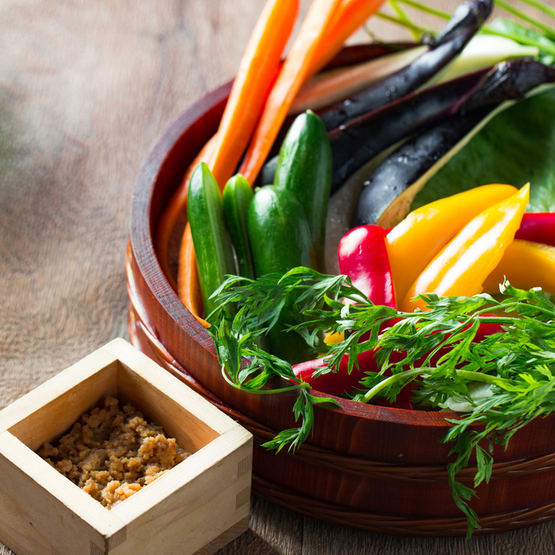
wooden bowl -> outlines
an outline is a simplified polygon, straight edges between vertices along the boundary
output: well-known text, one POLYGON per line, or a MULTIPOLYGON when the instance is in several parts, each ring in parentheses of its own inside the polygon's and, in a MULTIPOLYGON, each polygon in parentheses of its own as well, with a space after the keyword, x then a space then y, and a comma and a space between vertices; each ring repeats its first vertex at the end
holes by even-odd
MULTIPOLYGON (((274 436, 277 431, 295 426, 292 412, 295 394, 263 395, 246 394, 231 387, 223 380, 212 341, 207 332, 184 307, 161 270, 153 244, 153 236, 162 213, 195 155, 216 130, 230 90, 230 82, 202 98, 173 122, 156 143, 140 170, 132 203, 130 240, 127 263, 127 276, 130 301, 129 326, 132 342, 252 432, 255 439, 253 478, 253 493, 298 512, 332 523, 379 533, 431 536, 460 536, 466 533, 466 519, 453 502, 448 484, 446 467, 450 447, 441 441, 450 426, 445 419, 457 417, 454 413, 413 411, 365 405, 338 398, 340 408, 315 407, 314 433, 308 442, 294 452, 270 453, 259 445, 274 436)), ((555 517, 555 430, 553 417, 535 421, 513 437, 507 450, 496 449, 493 475, 489 484, 480 486, 471 504, 479 516, 482 529, 477 533, 493 533, 535 524, 555 517)), ((471 486, 475 468, 471 467, 460 473, 460 480, 471 486)))

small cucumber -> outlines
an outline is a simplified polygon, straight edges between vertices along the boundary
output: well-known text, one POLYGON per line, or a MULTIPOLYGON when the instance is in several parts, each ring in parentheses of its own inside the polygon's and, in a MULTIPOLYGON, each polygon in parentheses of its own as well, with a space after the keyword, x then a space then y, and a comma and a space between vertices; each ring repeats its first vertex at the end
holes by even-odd
POLYGON ((278 273, 283 274, 297 266, 304 266, 313 267, 314 261, 312 257, 312 236, 302 206, 295 196, 281 193, 273 186, 266 186, 256 192, 248 210, 247 226, 256 275, 260 276, 270 273, 278 273))
POLYGON ((249 278, 254 279, 255 275, 250 246, 247 231, 247 218, 248 208, 254 195, 251 187, 245 178, 240 175, 234 175, 226 184, 223 191, 223 208, 226 225, 234 248, 240 275, 249 278))
MULTIPOLYGON (((282 274, 297 266, 315 267, 312 256, 312 237, 302 206, 295 196, 283 191, 279 191, 273 186, 266 186, 256 191, 248 210, 247 227, 255 269, 257 276, 273 273, 282 274)), ((281 315, 268 332, 270 349, 273 354, 294 364, 312 356, 303 338, 295 332, 285 332, 286 328, 299 322, 299 315, 294 305, 282 306, 281 315)))
POLYGON ((189 186, 187 206, 187 213, 195 250, 205 313, 207 317, 216 307, 209 297, 223 282, 226 274, 235 274, 235 266, 232 253, 232 245, 224 222, 222 197, 217 183, 206 164, 202 162, 194 171, 189 186))
POLYGON ((298 199, 303 207, 312 235, 316 264, 315 268, 321 271, 325 270, 324 254, 326 230, 326 224, 332 177, 332 152, 326 129, 320 117, 309 110, 296 118, 281 147, 274 181, 274 185, 277 189, 287 191, 298 199))

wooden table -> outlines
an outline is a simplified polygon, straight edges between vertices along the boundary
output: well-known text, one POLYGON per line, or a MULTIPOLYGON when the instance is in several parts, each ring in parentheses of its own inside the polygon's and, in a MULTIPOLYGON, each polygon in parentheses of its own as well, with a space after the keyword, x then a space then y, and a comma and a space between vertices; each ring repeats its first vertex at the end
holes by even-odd
MULTIPOLYGON (((264 0, 113 0, 109 2, 97 0, 3 0, 0 4, 0 303, 1 309, 0 409, 114 337, 127 337, 127 294, 123 267, 128 236, 130 202, 138 169, 150 146, 166 126, 194 100, 233 76, 264 0)), ((467 543, 464 539, 423 539, 381 536, 330 526, 253 497, 250 530, 220 553, 279 554, 372 553, 404 555, 461 554, 545 554, 555 552, 555 522, 492 537, 476 537, 467 543)), ((383 38, 400 38, 400 31, 381 22, 370 25, 383 38)), ((438 0, 435 5, 451 11, 456 4, 454 0, 438 0)), ((309 2, 302 0, 302 9, 305 13, 309 2)), ((11 552, 0 545, 0 555, 11 552)))

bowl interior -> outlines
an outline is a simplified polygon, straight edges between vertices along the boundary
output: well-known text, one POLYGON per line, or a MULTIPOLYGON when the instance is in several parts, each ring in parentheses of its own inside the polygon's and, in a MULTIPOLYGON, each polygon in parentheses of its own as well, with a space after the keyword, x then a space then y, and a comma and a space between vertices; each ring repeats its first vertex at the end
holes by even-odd
MULTIPOLYGON (((215 402, 229 406, 253 422, 273 430, 285 429, 295 424, 290 411, 295 399, 293 394, 254 396, 233 391, 222 378, 213 343, 208 333, 185 308, 163 274, 155 252, 153 238, 162 213, 172 195, 179 185, 188 166, 202 147, 216 131, 231 86, 230 82, 201 99, 174 121, 154 146, 140 171, 133 199, 131 221, 131 244, 132 271, 128 271, 128 283, 135 314, 159 353, 164 352, 163 357, 174 372, 201 385, 203 392, 215 402)), ((399 460, 399 443, 411 446, 403 454, 405 462, 421 463, 446 460, 449 448, 440 442, 450 424, 445 419, 457 417, 457 413, 415 410, 411 411, 357 403, 336 397, 339 407, 316 407, 317 423, 312 441, 324 447, 365 456, 379 457, 383 460, 399 460), (365 434, 379 433, 381 437, 393 437, 396 441, 386 441, 378 448, 362 440, 365 434), (349 431, 344 438, 332 437, 328 430, 342 427, 349 431), (416 447, 419 442, 425 447, 416 447)), ((547 451, 554 434, 550 427, 551 418, 537 423, 539 436, 532 435, 530 428, 524 441, 512 441, 508 451, 500 452, 501 459, 547 451)), ((337 210, 350 201, 343 198, 334 199, 329 217, 332 222, 328 238, 328 249, 334 259, 339 236, 348 222, 349 214, 344 211, 338 224, 337 210)), ((345 195, 353 195, 352 189, 345 191, 345 195)))

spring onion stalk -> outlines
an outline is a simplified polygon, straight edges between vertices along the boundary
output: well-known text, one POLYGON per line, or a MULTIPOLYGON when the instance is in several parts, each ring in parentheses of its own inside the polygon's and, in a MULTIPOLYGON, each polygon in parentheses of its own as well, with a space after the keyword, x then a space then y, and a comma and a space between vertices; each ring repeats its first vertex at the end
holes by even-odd
MULTIPOLYGON (((555 44, 550 44, 550 41, 555 37, 555 33, 551 26, 542 22, 530 15, 510 5, 503 0, 496 0, 497 7, 498 6, 522 21, 541 30, 540 37, 544 37, 549 40, 545 42, 529 35, 514 33, 506 29, 501 31, 490 25, 486 25, 481 29, 484 34, 495 35, 508 38, 526 46, 534 47, 555 56, 555 44)), ((450 14, 441 10, 436 9, 421 3, 416 0, 396 0, 396 1, 428 14, 435 16, 442 19, 450 19, 450 14)), ((428 33, 435 34, 434 30, 420 28, 412 23, 405 13, 403 17, 399 17, 378 13, 379 16, 391 22, 408 29, 413 33, 418 29, 424 34, 428 33)), ((555 19, 555 10, 539 0, 520 0, 524 4, 530 6, 555 19)))
MULTIPOLYGON (((398 16, 402 20, 410 23, 410 19, 403 8, 399 4, 397 0, 389 0, 389 4, 393 10, 398 16)), ((413 30, 412 32, 414 40, 418 41, 421 35, 417 30, 413 30)))
POLYGON ((397 0, 406 5, 417 9, 423 12, 446 20, 450 19, 451 15, 447 12, 422 4, 414 0, 397 0))
POLYGON ((532 17, 524 12, 515 8, 503 0, 496 0, 496 5, 501 8, 505 11, 542 30, 546 36, 553 38, 555 35, 552 28, 544 23, 537 20, 532 17))
POLYGON ((506 37, 490 34, 478 34, 473 38, 457 58, 441 71, 431 80, 425 86, 430 86, 441 82, 445 82, 471 72, 494 66, 499 62, 511 59, 528 57, 535 58, 539 55, 539 48, 532 46, 525 46, 516 41, 510 39, 506 37))
POLYGON ((513 33, 506 31, 498 31, 493 28, 489 26, 483 27, 483 33, 493 35, 495 35, 508 38, 515 41, 528 46, 535 47, 548 53, 555 56, 555 43, 552 45, 538 40, 532 37, 524 36, 519 34, 513 33))
POLYGON ((555 9, 548 6, 539 0, 520 0, 524 3, 532 7, 533 7, 547 15, 555 19, 555 9))
POLYGON ((428 32, 429 30, 423 27, 417 25, 409 21, 406 21, 384 13, 379 11, 375 16, 379 18, 396 24, 405 27, 415 36, 419 37, 428 32))

